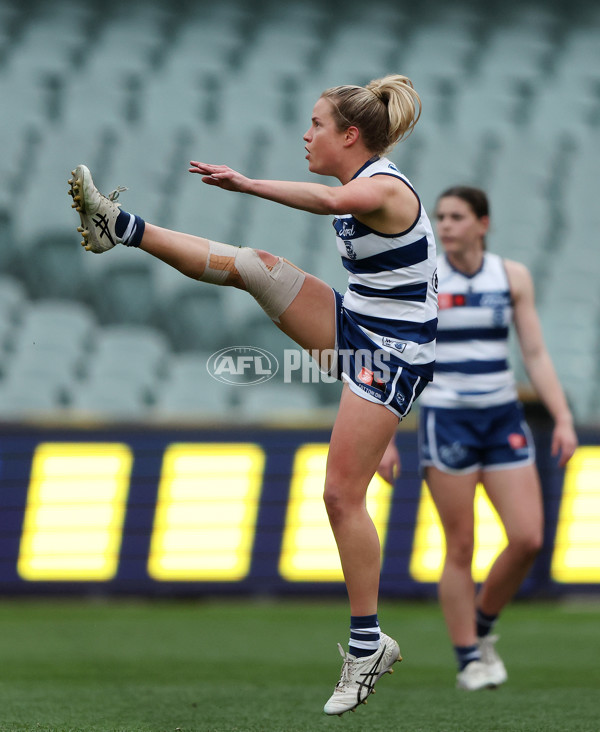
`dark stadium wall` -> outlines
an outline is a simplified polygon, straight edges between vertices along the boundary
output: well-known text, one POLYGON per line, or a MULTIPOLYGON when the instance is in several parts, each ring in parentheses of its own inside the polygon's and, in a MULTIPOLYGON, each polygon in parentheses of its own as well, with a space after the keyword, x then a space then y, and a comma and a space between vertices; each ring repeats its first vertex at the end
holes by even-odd
MULTIPOLYGON (((5 595, 39 594, 200 596, 208 594, 341 595, 345 590, 321 499, 323 471, 329 432, 323 429, 211 428, 177 429, 128 427, 89 429, 4 426, 0 431, 0 585, 5 595)), ((580 434, 581 446, 566 471, 558 470, 549 454, 550 435, 545 427, 534 428, 546 515, 546 543, 520 593, 523 598, 599 591, 600 580, 600 429, 580 434)), ((441 536, 418 470, 415 431, 400 431, 397 438, 403 461, 403 475, 392 488, 379 479, 370 486, 370 507, 383 545, 382 595, 390 597, 434 597, 443 554, 441 536)), ((502 535, 482 494, 478 502, 480 518, 474 573, 482 572, 502 545, 502 535)))

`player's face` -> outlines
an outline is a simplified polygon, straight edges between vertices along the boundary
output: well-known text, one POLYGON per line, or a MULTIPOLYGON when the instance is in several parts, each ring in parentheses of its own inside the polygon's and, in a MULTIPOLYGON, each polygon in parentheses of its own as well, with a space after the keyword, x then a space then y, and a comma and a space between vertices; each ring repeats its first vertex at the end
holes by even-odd
POLYGON ((437 226, 437 236, 444 249, 448 253, 460 253, 475 248, 482 248, 484 236, 489 226, 489 217, 478 217, 467 202, 456 196, 442 197, 438 202, 435 214, 437 226))
POLYGON ((330 101, 324 98, 319 98, 315 105, 313 110, 311 126, 303 136, 307 153, 308 166, 310 171, 318 174, 335 176, 341 153, 344 148, 345 131, 340 131, 335 124, 332 113, 333 107, 330 101))

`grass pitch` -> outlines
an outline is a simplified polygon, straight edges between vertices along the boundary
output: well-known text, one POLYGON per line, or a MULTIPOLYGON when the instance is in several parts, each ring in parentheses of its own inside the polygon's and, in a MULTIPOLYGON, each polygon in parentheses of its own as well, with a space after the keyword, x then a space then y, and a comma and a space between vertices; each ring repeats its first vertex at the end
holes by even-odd
POLYGON ((91 601, 5 600, 0 603, 0 730, 8 732, 176 732, 311 732, 348 730, 356 732, 495 732, 599 732, 600 726, 599 602, 549 604, 517 603, 507 608, 497 630, 502 637, 498 647, 507 665, 510 681, 499 690, 470 693, 454 689, 454 660, 438 606, 434 603, 384 602, 379 610, 383 629, 398 639, 405 660, 377 684, 377 694, 353 714, 347 713, 341 718, 322 715, 322 707, 337 680, 341 664, 335 642, 348 642, 348 609, 343 601, 238 600, 191 601, 91 601))

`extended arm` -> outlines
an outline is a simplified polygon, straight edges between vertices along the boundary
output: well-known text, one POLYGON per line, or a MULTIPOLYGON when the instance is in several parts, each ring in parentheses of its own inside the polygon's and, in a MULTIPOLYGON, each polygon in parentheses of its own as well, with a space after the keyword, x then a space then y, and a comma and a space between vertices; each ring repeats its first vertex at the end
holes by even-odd
POLYGON ((564 466, 577 447, 577 439, 573 426, 573 419, 563 390, 544 342, 541 326, 535 306, 533 282, 527 269, 521 264, 510 261, 505 261, 514 303, 514 312, 515 324, 525 367, 535 390, 553 418, 555 423, 552 440, 552 454, 559 456, 559 465, 564 466))
POLYGON ((418 203, 414 194, 407 186, 390 176, 381 175, 353 179, 343 185, 331 186, 318 183, 289 181, 251 179, 224 165, 215 165, 192 161, 188 171, 201 175, 204 183, 227 190, 249 194, 294 208, 321 215, 352 214, 369 224, 371 217, 379 230, 395 232, 402 230, 413 223, 418 212, 418 203))

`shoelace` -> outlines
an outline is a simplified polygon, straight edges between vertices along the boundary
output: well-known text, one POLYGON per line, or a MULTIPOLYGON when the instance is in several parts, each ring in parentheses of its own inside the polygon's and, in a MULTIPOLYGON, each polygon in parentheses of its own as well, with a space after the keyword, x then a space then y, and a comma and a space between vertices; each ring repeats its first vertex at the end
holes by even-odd
POLYGON ((344 686, 350 682, 350 668, 353 661, 345 652, 341 644, 337 643, 338 649, 344 661, 342 668, 340 679, 337 685, 340 688, 344 686))
POLYGON ((498 654, 495 650, 495 644, 499 637, 495 635, 491 635, 484 638, 480 644, 480 651, 482 660, 486 663, 491 663, 495 662, 498 658, 498 654))
POLYGON ((128 188, 123 186, 117 186, 117 188, 110 192, 107 196, 108 200, 115 202, 118 200, 120 193, 124 192, 124 191, 128 190, 128 188))

